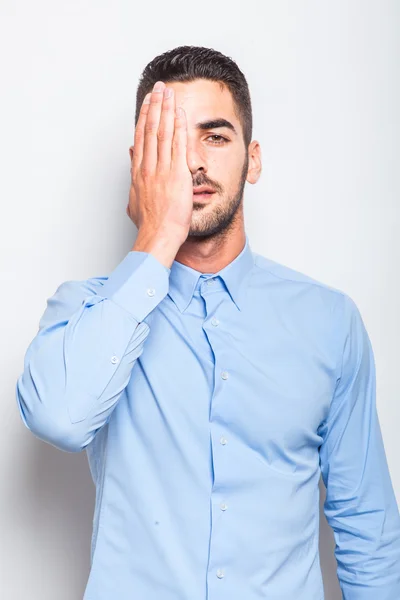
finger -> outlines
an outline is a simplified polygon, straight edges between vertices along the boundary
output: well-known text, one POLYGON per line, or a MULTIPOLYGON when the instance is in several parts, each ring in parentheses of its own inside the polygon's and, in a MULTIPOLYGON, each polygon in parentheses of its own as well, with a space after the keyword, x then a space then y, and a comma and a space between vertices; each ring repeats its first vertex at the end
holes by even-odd
POLYGON ((164 90, 164 94, 158 132, 158 165, 157 167, 159 171, 168 171, 170 170, 172 154, 172 141, 174 133, 175 107, 175 98, 174 89, 166 87, 164 90))
POLYGON ((157 151, 158 141, 157 136, 159 125, 163 95, 165 84, 160 81, 155 84, 151 95, 150 104, 144 128, 144 140, 142 166, 142 170, 149 173, 154 173, 156 169, 158 157, 158 149, 157 151))
POLYGON ((177 107, 175 115, 175 123, 174 134, 172 144, 172 165, 181 167, 186 166, 188 169, 187 160, 187 124, 185 111, 181 107, 177 107))
POLYGON ((142 104, 138 119, 135 130, 134 139, 134 143, 132 161, 132 171, 135 172, 137 171, 141 164, 143 156, 144 138, 144 129, 149 108, 150 102, 151 92, 146 95, 142 104))

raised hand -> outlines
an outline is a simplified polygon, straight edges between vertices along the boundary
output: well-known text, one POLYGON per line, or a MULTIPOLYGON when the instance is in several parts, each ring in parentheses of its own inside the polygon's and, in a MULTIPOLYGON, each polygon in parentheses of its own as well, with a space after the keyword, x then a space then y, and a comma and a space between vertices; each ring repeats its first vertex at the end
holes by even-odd
POLYGON ((193 187, 192 176, 187 163, 187 125, 185 111, 176 107, 174 90, 161 82, 156 82, 152 92, 147 95, 143 102, 135 131, 134 146, 130 149, 132 161, 130 198, 127 212, 138 229, 138 234, 133 250, 142 250, 152 252, 167 266, 171 265, 178 250, 187 237, 191 222, 193 207, 193 187))

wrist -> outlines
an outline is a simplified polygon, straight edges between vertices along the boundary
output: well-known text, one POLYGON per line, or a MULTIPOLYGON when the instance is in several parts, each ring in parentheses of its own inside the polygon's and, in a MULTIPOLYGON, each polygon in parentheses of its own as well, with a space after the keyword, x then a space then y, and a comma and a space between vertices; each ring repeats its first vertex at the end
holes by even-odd
POLYGON ((151 253, 156 258, 166 267, 170 268, 180 247, 183 242, 180 242, 182 238, 171 230, 163 234, 140 229, 132 249, 134 251, 139 251, 151 253))

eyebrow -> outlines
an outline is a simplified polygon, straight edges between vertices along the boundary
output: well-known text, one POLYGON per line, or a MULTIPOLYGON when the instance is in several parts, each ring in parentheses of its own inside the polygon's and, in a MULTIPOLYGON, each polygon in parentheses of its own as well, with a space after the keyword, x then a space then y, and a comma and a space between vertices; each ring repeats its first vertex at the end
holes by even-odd
POLYGON ((200 130, 205 130, 218 128, 225 127, 229 129, 237 136, 237 132, 235 128, 232 123, 223 118, 219 118, 213 120, 198 122, 195 127, 200 130))

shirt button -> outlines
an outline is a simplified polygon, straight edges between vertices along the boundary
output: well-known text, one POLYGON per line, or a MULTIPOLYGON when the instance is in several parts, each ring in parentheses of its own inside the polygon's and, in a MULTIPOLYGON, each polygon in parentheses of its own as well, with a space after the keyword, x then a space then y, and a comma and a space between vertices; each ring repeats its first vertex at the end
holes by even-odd
POLYGON ((214 316, 211 320, 211 324, 214 326, 218 326, 219 324, 219 320, 215 317, 214 316))
POLYGON ((114 364, 118 363, 119 360, 117 356, 112 356, 111 358, 111 362, 114 364))
POLYGON ((227 504, 225 503, 221 503, 220 508, 221 510, 225 511, 227 508, 227 504))
POLYGON ((224 577, 224 573, 222 569, 218 569, 216 573, 216 575, 218 578, 222 578, 224 577))
POLYGON ((220 439, 220 443, 223 445, 226 445, 227 444, 227 440, 223 435, 220 439))
POLYGON ((150 288, 146 290, 148 291, 147 292, 148 296, 152 296, 151 297, 155 295, 155 291, 154 288, 150 288))
POLYGON ((222 379, 227 380, 228 378, 228 373, 225 371, 224 370, 221 374, 222 379))

